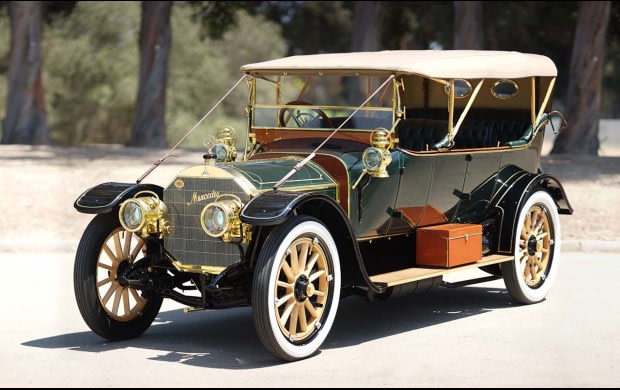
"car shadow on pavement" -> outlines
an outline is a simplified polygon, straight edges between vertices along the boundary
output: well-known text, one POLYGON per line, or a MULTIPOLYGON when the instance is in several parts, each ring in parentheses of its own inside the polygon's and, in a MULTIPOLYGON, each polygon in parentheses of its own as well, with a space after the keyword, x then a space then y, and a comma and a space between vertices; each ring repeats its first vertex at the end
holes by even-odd
MULTIPOLYGON (((182 310, 174 310, 160 313, 155 323, 144 335, 136 339, 119 342, 111 342, 103 340, 90 331, 66 334, 24 342, 24 346, 50 349, 61 348, 84 352, 101 353, 126 348, 150 349, 156 351, 151 360, 188 364, 193 366, 230 369, 247 369, 264 367, 281 364, 262 347, 254 329, 250 308, 231 309, 184 314, 182 310)), ((342 348, 471 316, 515 305, 504 289, 480 287, 466 287, 458 289, 437 289, 421 295, 415 295, 377 302, 371 302, 355 297, 343 299, 340 303, 336 320, 330 334, 321 349, 342 348)))

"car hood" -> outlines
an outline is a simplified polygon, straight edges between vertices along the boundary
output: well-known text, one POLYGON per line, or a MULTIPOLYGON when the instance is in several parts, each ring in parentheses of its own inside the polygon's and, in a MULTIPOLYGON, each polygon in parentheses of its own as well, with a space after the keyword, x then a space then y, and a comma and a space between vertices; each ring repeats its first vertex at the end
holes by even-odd
MULTIPOLYGON (((179 173, 177 177, 229 178, 233 179, 243 186, 245 190, 253 195, 269 190, 297 164, 302 161, 301 157, 288 156, 279 158, 220 164, 213 166, 197 166, 189 168, 179 173)), ((322 167, 310 161, 305 165, 279 188, 286 190, 307 190, 336 187, 337 183, 322 167)))

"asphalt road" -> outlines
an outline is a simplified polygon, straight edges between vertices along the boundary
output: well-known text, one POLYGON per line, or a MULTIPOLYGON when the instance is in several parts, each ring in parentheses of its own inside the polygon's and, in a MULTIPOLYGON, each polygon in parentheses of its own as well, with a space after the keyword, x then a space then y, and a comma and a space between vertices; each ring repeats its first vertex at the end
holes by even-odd
MULTIPOLYGON (((71 253, 15 253, 1 252, 0 263, 3 275, 0 287, 0 386, 250 386, 254 387, 399 386, 482 386, 486 387, 527 386, 618 386, 620 381, 620 306, 617 287, 620 274, 617 255, 564 254, 559 276, 547 300, 537 305, 521 306, 512 303, 501 280, 459 289, 440 288, 426 294, 373 303, 355 297, 342 300, 334 327, 319 354, 305 361, 283 364, 273 359, 262 347, 255 334, 249 308, 185 314, 177 303, 165 303, 157 321, 140 339, 110 344, 91 333, 81 319, 73 295, 71 253)), ((474 275, 481 271, 467 271, 474 275)))

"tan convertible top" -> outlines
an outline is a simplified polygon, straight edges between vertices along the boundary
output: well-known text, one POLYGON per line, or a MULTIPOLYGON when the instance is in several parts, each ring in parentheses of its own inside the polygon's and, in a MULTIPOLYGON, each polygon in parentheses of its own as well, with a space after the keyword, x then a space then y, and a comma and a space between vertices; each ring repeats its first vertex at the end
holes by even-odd
POLYGON ((535 76, 550 77, 557 77, 557 70, 553 62, 547 57, 540 55, 501 51, 433 50, 401 50, 395 51, 344 53, 293 56, 264 62, 244 65, 240 70, 251 74, 288 72, 293 73, 304 73, 316 71, 322 71, 326 73, 360 72, 416 74, 432 78, 450 79, 455 78, 473 79, 488 78, 518 78, 535 76))

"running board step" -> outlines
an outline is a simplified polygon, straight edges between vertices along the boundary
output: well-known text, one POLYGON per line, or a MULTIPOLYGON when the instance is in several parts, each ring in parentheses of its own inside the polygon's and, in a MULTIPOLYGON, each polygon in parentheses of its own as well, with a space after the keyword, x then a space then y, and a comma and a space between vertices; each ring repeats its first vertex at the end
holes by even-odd
POLYGON ((492 255, 484 258, 478 262, 451 268, 441 268, 417 267, 376 275, 370 277, 371 281, 377 285, 384 288, 404 284, 421 280, 441 276, 450 273, 473 268, 478 268, 483 266, 505 262, 513 260, 514 256, 492 255))

